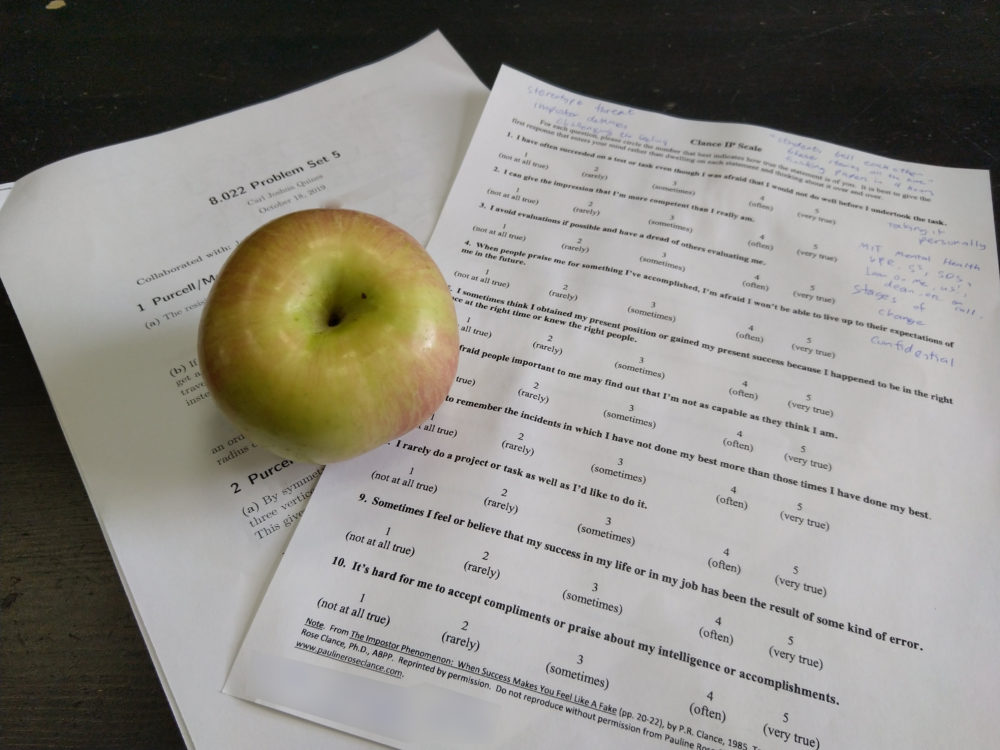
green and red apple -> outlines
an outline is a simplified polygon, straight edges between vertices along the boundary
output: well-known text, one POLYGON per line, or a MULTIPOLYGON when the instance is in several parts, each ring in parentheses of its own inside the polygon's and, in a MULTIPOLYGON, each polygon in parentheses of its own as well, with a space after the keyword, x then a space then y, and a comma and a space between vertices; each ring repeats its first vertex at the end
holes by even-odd
POLYGON ((219 408, 253 441, 284 457, 319 464, 331 463, 362 454, 411 430, 431 416, 445 398, 453 382, 458 362, 458 329, 453 299, 442 275, 427 251, 407 232, 372 214, 342 209, 318 209, 293 212, 265 224, 239 244, 218 274, 202 312, 198 338, 199 361, 203 377, 219 408))

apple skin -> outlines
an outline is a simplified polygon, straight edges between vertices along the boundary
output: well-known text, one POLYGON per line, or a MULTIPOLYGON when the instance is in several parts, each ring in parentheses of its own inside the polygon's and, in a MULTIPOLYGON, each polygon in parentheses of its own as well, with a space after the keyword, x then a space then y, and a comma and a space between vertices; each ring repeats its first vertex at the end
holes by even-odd
POLYGON ((363 212, 341 209, 314 209, 290 213, 265 224, 240 243, 218 273, 203 310, 198 333, 199 366, 207 386, 219 408, 248 438, 285 458, 323 465, 355 457, 403 434, 425 421, 443 402, 454 380, 458 362, 459 336, 454 303, 446 283, 434 261, 412 236, 385 220, 363 212))

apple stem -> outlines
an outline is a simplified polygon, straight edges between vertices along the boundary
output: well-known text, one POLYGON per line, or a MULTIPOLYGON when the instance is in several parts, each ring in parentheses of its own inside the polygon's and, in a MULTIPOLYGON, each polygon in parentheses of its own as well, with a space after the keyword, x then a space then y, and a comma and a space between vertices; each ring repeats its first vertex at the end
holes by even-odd
MULTIPOLYGON (((330 327, 335 327, 341 323, 343 317, 342 314, 342 310, 338 308, 334 308, 330 312, 328 317, 327 324, 330 327)), ((361 293, 361 299, 367 299, 367 294, 364 292, 361 293)))

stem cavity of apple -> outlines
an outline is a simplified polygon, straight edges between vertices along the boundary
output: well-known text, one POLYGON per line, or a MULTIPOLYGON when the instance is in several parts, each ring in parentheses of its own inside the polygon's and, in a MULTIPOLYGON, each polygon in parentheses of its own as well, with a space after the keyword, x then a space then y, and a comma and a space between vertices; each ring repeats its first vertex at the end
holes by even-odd
MULTIPOLYGON (((328 327, 335 327, 342 322, 344 315, 342 308, 338 306, 331 309, 327 321, 328 327)), ((359 297, 363 300, 367 299, 367 294, 363 291, 359 297)))

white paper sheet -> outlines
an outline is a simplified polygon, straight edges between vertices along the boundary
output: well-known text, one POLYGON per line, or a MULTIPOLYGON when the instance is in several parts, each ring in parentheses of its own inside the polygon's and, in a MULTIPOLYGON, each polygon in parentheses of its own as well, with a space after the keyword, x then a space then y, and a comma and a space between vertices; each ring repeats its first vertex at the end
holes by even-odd
POLYGON ((501 73, 429 246, 452 285, 464 334, 459 373, 448 401, 418 430, 323 477, 259 610, 225 689, 236 695, 399 746, 779 748, 986 747, 998 735, 998 546, 1000 484, 997 391, 1000 291, 987 173, 908 164, 762 128, 678 120, 569 93, 506 68, 501 73))
POLYGON ((195 353, 199 314, 213 276, 237 241, 268 219, 298 208, 337 204, 381 214, 425 241, 429 236, 488 92, 439 33, 395 56, 273 101, 157 136, 81 155, 45 168, 17 182, 0 216, 0 272, 24 329, 186 741, 197 748, 341 747, 358 745, 360 740, 248 705, 220 692, 236 649, 319 472, 318 467, 287 464, 252 446, 219 415, 200 380, 195 353))

